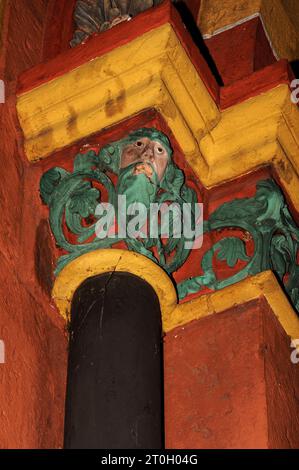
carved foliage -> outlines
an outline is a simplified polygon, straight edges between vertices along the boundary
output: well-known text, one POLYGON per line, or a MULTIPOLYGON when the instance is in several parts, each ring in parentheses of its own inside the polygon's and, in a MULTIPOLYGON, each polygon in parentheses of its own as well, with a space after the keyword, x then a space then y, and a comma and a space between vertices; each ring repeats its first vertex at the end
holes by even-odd
MULTIPOLYGON (((180 208, 186 202, 193 204, 197 202, 196 193, 185 183, 184 174, 172 161, 172 152, 167 136, 154 129, 140 129, 126 138, 108 145, 98 152, 92 151, 76 155, 74 162, 74 169, 72 173, 57 167, 46 172, 41 179, 40 188, 42 199, 50 208, 50 224, 58 246, 66 252, 59 260, 56 273, 71 260, 91 250, 110 247, 121 241, 125 242, 128 249, 144 255, 156 262, 170 274, 177 270, 186 260, 190 251, 186 246, 184 236, 177 238, 171 233, 167 240, 163 239, 163 225, 159 225, 158 238, 121 236, 100 238, 95 237, 95 229, 97 221, 96 208, 100 201, 106 200, 118 210, 118 195, 127 196, 127 204, 143 202, 148 211, 150 203, 157 203, 159 208, 165 202, 178 204, 180 208), (113 183, 112 174, 117 175, 117 183, 113 183)), ((295 308, 299 311, 299 267, 298 263, 299 229, 292 218, 280 189, 271 178, 257 183, 255 197, 236 199, 225 203, 215 210, 203 224, 203 233, 233 229, 238 229, 244 233, 244 238, 228 235, 218 241, 204 253, 201 259, 202 274, 186 280, 176 285, 180 300, 192 293, 198 293, 206 287, 213 290, 218 290, 266 270, 273 270, 284 287, 295 308), (235 268, 239 260, 243 261, 241 268, 225 279, 217 277, 214 266, 215 259, 225 262, 229 268, 235 268), (249 253, 245 239, 252 239, 253 253, 249 253)), ((169 227, 176 226, 175 214, 170 222, 169 227)))
MULTIPOLYGON (((185 184, 183 172, 172 161, 172 151, 167 137, 157 130, 145 128, 132 133, 126 138, 108 145, 98 152, 92 151, 75 156, 73 173, 58 167, 48 170, 43 176, 40 183, 40 191, 43 202, 50 208, 50 223, 57 245, 68 253, 60 257, 56 271, 57 274, 68 262, 84 253, 101 248, 108 248, 121 241, 125 242, 128 248, 146 256, 159 263, 169 274, 179 268, 187 258, 190 250, 185 247, 185 237, 173 237, 175 226, 173 218, 169 223, 170 235, 166 241, 163 237, 163 227, 158 225, 158 236, 154 238, 148 237, 149 230, 144 229, 143 237, 122 236, 117 230, 114 237, 108 235, 104 238, 99 238, 95 234, 98 217, 96 209, 100 202, 108 202, 114 206, 117 217, 118 213, 119 196, 126 196, 126 205, 142 203, 146 209, 145 219, 149 220, 148 213, 151 203, 155 203, 159 209, 163 203, 176 203, 180 208, 185 202, 194 204, 197 200, 195 192, 185 184), (112 174, 119 176, 115 185, 112 180, 112 174)), ((109 228, 115 227, 115 220, 111 218, 109 228)), ((116 220, 118 226, 121 221, 116 220)), ((171 218, 175 217, 171 212, 171 218)))
POLYGON ((187 280, 177 285, 180 299, 191 293, 200 292, 204 286, 217 290, 237 282, 247 277, 269 269, 273 270, 285 288, 295 308, 299 311, 299 268, 297 260, 297 256, 299 245, 299 229, 293 220, 288 209, 283 196, 279 188, 273 180, 269 179, 257 184, 256 196, 249 198, 238 199, 225 203, 212 213, 208 220, 204 222, 204 233, 215 230, 235 227, 241 229, 253 239, 254 245, 254 252, 252 256, 247 255, 244 241, 238 238, 226 237, 216 243, 203 256, 201 266, 204 274, 187 280), (228 266, 234 267, 239 259, 248 262, 244 268, 226 279, 218 280, 213 267, 213 257, 227 261, 228 266))

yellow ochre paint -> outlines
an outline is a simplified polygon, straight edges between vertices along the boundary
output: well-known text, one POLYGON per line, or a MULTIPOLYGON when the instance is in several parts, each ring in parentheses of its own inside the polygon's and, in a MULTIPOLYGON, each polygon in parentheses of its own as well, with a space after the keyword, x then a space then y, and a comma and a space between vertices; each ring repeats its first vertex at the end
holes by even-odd
MULTIPOLYGON (((289 195, 295 207, 299 209, 298 181, 299 167, 299 112, 297 107, 291 103, 288 85, 282 85, 221 112, 218 109, 171 26, 167 24, 137 38, 133 41, 83 65, 72 71, 18 97, 17 105, 20 122, 24 133, 26 154, 30 161, 35 161, 89 135, 149 108, 156 108, 165 119, 183 151, 188 162, 198 177, 206 187, 212 187, 242 175, 264 165, 271 165, 276 169, 285 190, 289 195)), ((287 333, 294 338, 299 336, 299 320, 276 281, 274 275, 269 272, 263 273, 222 290, 179 305, 174 287, 169 277, 160 267, 141 255, 126 250, 100 250, 83 255, 66 266, 57 277, 53 291, 53 297, 60 312, 68 320, 74 292, 86 278, 102 273, 116 271, 126 271, 141 277, 153 287, 160 301, 164 332, 169 331, 175 327, 213 313, 218 313, 235 305, 264 296, 287 333)))
POLYGON ((177 327, 212 314, 217 314, 231 308, 259 298, 264 297, 287 334, 292 338, 299 338, 299 319, 291 306, 272 272, 268 271, 246 279, 236 284, 210 294, 205 295, 178 305, 176 291, 168 275, 156 264, 144 256, 127 250, 111 249, 103 249, 85 254, 69 263, 60 273, 56 279, 53 290, 52 295, 60 313, 66 320, 70 320, 70 314, 72 299, 75 292, 85 279, 108 272, 127 272, 138 276, 151 285, 158 297, 161 309, 163 330, 165 333, 177 327))

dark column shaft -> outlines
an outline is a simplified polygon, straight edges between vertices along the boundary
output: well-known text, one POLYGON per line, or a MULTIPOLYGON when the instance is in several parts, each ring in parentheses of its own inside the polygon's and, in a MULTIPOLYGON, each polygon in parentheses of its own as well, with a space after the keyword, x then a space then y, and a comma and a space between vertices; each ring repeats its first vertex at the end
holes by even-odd
POLYGON ((101 449, 134 448, 161 448, 163 444, 163 417, 162 413, 163 393, 161 333, 161 319, 159 303, 156 294, 148 284, 133 275, 125 273, 108 273, 86 280, 78 289, 73 298, 66 407, 65 436, 65 448, 96 448, 101 449))

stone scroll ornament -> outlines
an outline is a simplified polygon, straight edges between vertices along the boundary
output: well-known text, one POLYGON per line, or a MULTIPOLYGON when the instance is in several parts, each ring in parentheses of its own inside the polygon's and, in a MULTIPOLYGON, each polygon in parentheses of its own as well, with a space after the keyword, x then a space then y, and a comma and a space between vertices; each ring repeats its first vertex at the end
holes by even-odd
POLYGON ((150 8, 159 4, 163 0, 77 0, 74 12, 75 32, 70 44, 72 48, 81 43, 85 42, 88 37, 95 33, 101 32, 111 28, 116 25, 124 21, 127 21, 134 17, 138 14, 150 8))
MULTIPOLYGON (((176 202, 180 207, 187 202, 193 204, 197 202, 196 193, 185 182, 184 174, 175 164, 172 159, 172 151, 168 138, 158 130, 145 128, 132 133, 126 138, 106 146, 97 153, 92 150, 75 156, 73 173, 61 168, 55 167, 44 173, 40 183, 40 191, 43 202, 48 205, 50 212, 50 223, 57 245, 67 253, 58 260, 56 274, 69 262, 84 253, 97 249, 111 247, 121 240, 125 242, 128 249, 146 256, 158 264, 170 275, 184 264, 190 252, 186 247, 184 236, 177 238, 170 236, 167 241, 162 239, 163 228, 160 226, 158 238, 109 238, 100 239, 95 236, 95 226, 97 221, 96 208, 102 198, 102 193, 106 193, 107 200, 117 208, 118 195, 126 195, 128 203, 142 202, 148 209, 151 202, 160 204, 176 202), (71 242, 66 235, 65 226, 72 235, 71 242), (112 183, 111 174, 117 175, 117 183, 112 183)), ((299 267, 298 263, 299 229, 291 216, 280 188, 271 178, 257 183, 255 196, 235 199, 220 206, 203 223, 203 235, 217 231, 238 229, 245 233, 242 239, 237 236, 224 236, 202 255, 201 264, 198 268, 200 275, 187 279, 177 284, 178 298, 183 299, 190 294, 200 293, 204 289, 219 290, 242 280, 247 277, 269 269, 273 271, 284 288, 295 308, 299 311, 299 267), (216 258, 227 263, 227 267, 234 268, 239 260, 246 262, 245 266, 224 279, 218 279, 213 262, 216 258), (245 239, 252 240, 254 245, 253 254, 249 255, 245 239)))
MULTIPOLYGON (((98 153, 93 150, 75 156, 73 172, 69 172, 62 168, 56 167, 49 170, 42 176, 40 183, 40 193, 43 202, 48 205, 50 212, 50 225, 57 245, 67 253, 59 258, 56 270, 56 275, 70 261, 85 253, 98 249, 111 247, 120 241, 125 242, 128 249, 146 256, 158 264, 170 274, 178 269, 186 261, 191 249, 186 247, 186 241, 192 244, 192 237, 188 240, 184 235, 174 237, 173 232, 176 226, 176 217, 183 217, 183 209, 169 213, 169 232, 167 240, 164 236, 166 228, 159 223, 156 237, 149 238, 152 233, 149 229, 141 227, 142 236, 121 235, 120 230, 109 236, 109 228, 119 227, 121 221, 113 218, 107 221, 106 237, 100 238, 96 233, 99 216, 97 209, 100 202, 110 203, 115 209, 113 216, 124 212, 118 210, 119 196, 126 196, 126 206, 142 203, 142 207, 146 209, 143 219, 149 221, 148 211, 152 202, 159 208, 163 205, 175 204, 181 209, 186 202, 194 208, 197 198, 195 191, 186 185, 183 172, 176 166, 172 159, 172 151, 168 138, 162 133, 152 128, 143 128, 129 134, 128 137, 103 147, 98 153), (117 183, 113 183, 112 175, 117 176, 117 183)), ((191 231, 196 225, 195 213, 190 219, 191 231)), ((129 220, 133 218, 129 213, 129 220)))
POLYGON ((252 256, 247 256, 245 243, 241 238, 226 236, 213 245, 203 256, 201 263, 201 267, 203 274, 181 282, 177 287, 179 295, 181 299, 192 293, 198 293, 205 287, 215 290, 219 290, 242 280, 248 276, 257 274, 266 270, 273 270, 296 310, 299 312, 299 269, 298 260, 299 238, 299 229, 292 218, 280 189, 272 179, 267 179, 259 182, 256 187, 256 193, 254 197, 238 199, 225 203, 215 210, 204 223, 203 232, 205 233, 234 227, 242 230, 247 238, 252 238, 254 245, 254 252, 252 256), (231 268, 235 266, 239 259, 247 262, 245 267, 226 279, 218 279, 213 266, 213 260, 214 256, 223 261, 231 268))

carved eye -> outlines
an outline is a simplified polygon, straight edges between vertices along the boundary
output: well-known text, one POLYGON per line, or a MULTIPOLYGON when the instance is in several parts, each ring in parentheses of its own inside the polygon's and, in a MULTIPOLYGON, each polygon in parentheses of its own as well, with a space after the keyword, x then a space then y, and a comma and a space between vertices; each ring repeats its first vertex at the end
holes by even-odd
POLYGON ((160 145, 156 145, 155 148, 155 150, 158 155, 163 155, 161 154, 165 153, 165 151, 164 147, 163 147, 160 145))
POLYGON ((136 146, 140 148, 145 145, 144 144, 142 141, 138 141, 135 143, 135 147, 136 146))

